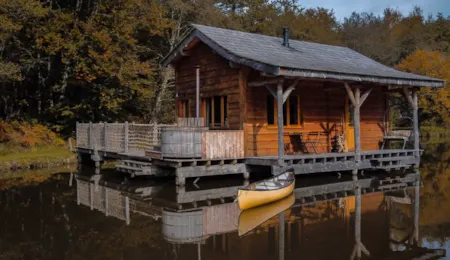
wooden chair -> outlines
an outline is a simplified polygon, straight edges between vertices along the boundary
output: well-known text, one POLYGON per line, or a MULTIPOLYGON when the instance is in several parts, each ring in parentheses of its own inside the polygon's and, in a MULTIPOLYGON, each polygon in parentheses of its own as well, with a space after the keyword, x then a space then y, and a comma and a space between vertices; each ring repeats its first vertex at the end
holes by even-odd
POLYGON ((391 142, 401 142, 402 144, 402 149, 405 149, 407 143, 411 142, 413 131, 411 130, 391 130, 387 135, 383 136, 383 140, 381 148, 382 150, 385 148, 386 144, 388 144, 391 142))
POLYGON ((323 152, 324 148, 324 144, 325 145, 327 144, 323 142, 322 139, 327 137, 327 133, 323 132, 309 132, 307 141, 305 143, 309 145, 311 149, 307 149, 308 151, 312 150, 315 153, 319 153, 318 150, 319 147, 323 152))

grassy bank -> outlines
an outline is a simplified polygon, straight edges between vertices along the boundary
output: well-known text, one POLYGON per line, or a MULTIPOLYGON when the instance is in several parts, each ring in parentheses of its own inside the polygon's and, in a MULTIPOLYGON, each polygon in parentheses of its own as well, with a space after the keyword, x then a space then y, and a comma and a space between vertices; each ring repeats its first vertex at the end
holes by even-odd
POLYGON ((46 126, 34 122, 4 121, 0 121, 0 172, 14 171, 30 169, 35 169, 59 166, 76 163, 76 155, 69 151, 68 144, 54 132, 46 126))
POLYGON ((29 169, 35 169, 60 166, 76 163, 76 155, 70 151, 67 147, 63 146, 32 148, 34 149, 24 149, 20 147, 13 147, 9 146, 0 148, 0 172, 11 171, 15 171, 29 169))

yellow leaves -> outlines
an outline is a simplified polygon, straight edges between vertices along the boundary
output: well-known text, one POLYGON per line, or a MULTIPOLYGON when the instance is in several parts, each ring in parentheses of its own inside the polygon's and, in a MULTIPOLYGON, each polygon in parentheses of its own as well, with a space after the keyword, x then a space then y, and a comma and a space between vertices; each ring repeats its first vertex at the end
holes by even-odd
MULTIPOLYGON (((421 88, 419 95, 419 105, 423 110, 424 112, 434 116, 437 122, 434 123, 443 123, 450 126, 450 100, 449 96, 450 92, 449 90, 450 72, 450 58, 448 55, 435 51, 417 50, 411 55, 404 59, 397 67, 397 69, 408 72, 445 80, 448 84, 443 88, 434 89, 426 88, 421 88)), ((430 117, 429 120, 433 120, 430 117)))

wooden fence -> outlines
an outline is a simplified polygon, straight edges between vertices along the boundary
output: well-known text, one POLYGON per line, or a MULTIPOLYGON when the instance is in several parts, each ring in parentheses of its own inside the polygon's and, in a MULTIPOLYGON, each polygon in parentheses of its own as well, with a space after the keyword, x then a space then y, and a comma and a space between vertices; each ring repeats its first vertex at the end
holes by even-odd
POLYGON ((124 122, 126 123, 77 123, 76 128, 76 146, 79 148, 93 149, 121 153, 126 152, 150 150, 155 146, 160 144, 161 127, 169 126, 170 125, 152 124, 139 124, 124 122))

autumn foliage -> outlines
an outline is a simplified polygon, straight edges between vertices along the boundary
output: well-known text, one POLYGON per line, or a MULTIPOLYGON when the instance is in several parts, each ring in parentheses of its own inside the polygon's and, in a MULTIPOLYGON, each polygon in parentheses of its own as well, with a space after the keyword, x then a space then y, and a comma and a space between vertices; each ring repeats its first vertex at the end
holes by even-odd
POLYGON ((49 128, 39 124, 32 124, 24 122, 20 123, 17 121, 13 121, 9 123, 0 120, 0 144, 10 144, 15 146, 18 145, 24 148, 31 148, 41 146, 64 146, 64 141, 58 137, 56 133, 52 132, 49 128))
POLYGON ((443 124, 449 127, 450 123, 450 98, 449 94, 450 70, 450 55, 436 51, 418 50, 403 60, 397 67, 399 69, 408 72, 445 80, 447 84, 444 88, 422 88, 419 93, 419 106, 421 109, 422 122, 426 124, 437 125, 443 124))
MULTIPOLYGON (((174 87, 173 72, 167 71, 161 73, 160 62, 189 29, 189 24, 194 23, 252 32, 280 37, 284 26, 290 27, 291 38, 327 44, 347 46, 385 65, 394 66, 402 62, 398 68, 408 71, 444 78, 447 65, 434 69, 445 62, 444 55, 450 51, 450 18, 438 13, 426 17, 419 7, 412 8, 410 13, 402 13, 395 9, 387 8, 381 16, 371 13, 354 13, 340 21, 335 16, 333 10, 322 8, 304 8, 300 0, 88 0, 54 0, 50 1, 28 0, 0 0, 0 115, 0 119, 28 121, 34 119, 65 135, 71 135, 76 121, 132 121, 169 123, 174 117, 174 87), (430 53, 415 52, 418 50, 432 50, 430 53)), ((441 95, 444 90, 430 91, 424 90, 425 98, 421 99, 424 120, 428 114, 432 116, 431 124, 448 121, 446 95, 441 95)))

